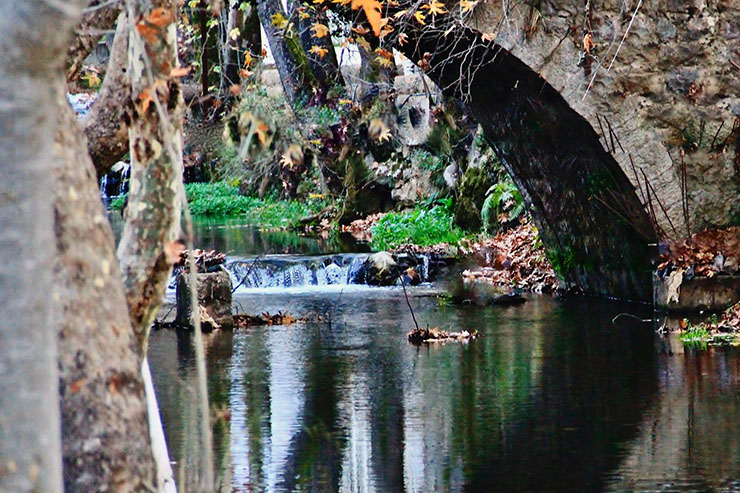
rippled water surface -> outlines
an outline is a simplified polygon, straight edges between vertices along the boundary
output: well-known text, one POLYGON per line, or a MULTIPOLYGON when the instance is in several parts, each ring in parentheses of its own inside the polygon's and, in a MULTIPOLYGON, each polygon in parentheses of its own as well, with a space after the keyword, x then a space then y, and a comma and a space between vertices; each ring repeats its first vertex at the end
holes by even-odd
MULTIPOLYGON (((317 312, 332 322, 260 327, 208 337, 209 386, 214 409, 231 415, 214 426, 217 464, 228 491, 301 491, 393 492, 556 490, 579 491, 740 490, 740 362, 736 349, 690 353, 674 340, 655 337, 652 326, 622 317, 615 325, 610 322, 617 313, 630 312, 649 318, 643 307, 593 299, 557 301, 547 297, 530 297, 526 304, 513 307, 439 306, 430 286, 410 289, 411 301, 420 324, 480 330, 482 337, 467 344, 456 343, 416 347, 407 343, 405 335, 414 323, 400 289, 356 286, 346 290, 322 289, 282 293, 277 290, 238 293, 234 303, 245 312, 288 311, 297 316, 317 312)), ((150 357, 172 459, 178 462, 191 444, 189 395, 195 383, 190 335, 161 330, 152 334, 150 357)))

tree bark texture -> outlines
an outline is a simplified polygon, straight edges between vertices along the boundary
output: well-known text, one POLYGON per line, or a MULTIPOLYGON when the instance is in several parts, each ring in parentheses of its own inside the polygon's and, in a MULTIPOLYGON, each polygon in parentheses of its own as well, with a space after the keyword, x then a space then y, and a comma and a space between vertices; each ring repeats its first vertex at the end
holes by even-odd
POLYGON ((316 81, 317 85, 325 91, 335 85, 344 85, 344 81, 340 70, 331 35, 320 38, 315 37, 311 28, 313 23, 319 23, 329 27, 329 22, 325 11, 319 8, 309 17, 303 18, 297 11, 301 6, 299 0, 288 0, 288 12, 291 19, 296 23, 302 48, 308 59, 309 65, 316 81), (323 58, 309 52, 313 46, 328 50, 323 58))
POLYGON ((172 264, 165 250, 179 237, 179 225, 182 198, 179 193, 183 173, 182 152, 182 134, 183 100, 179 79, 169 75, 176 66, 177 43, 175 29, 176 9, 170 0, 149 1, 142 1, 128 10, 128 16, 137 25, 130 30, 128 71, 131 78, 133 106, 129 136, 132 172, 130 182, 129 204, 127 208, 124 228, 117 253, 121 264, 124 285, 131 321, 138 338, 139 356, 145 355, 149 330, 162 299, 171 273, 172 264), (155 25, 148 21, 155 9, 163 9, 172 21, 164 25, 159 16, 155 25), (140 31, 149 34, 141 37, 140 31))
POLYGON ((128 152, 128 129, 126 113, 131 104, 131 91, 130 78, 127 72, 128 56, 128 23, 125 13, 120 13, 107 71, 97 99, 82 122, 88 143, 88 151, 95 167, 96 173, 99 178, 106 174, 112 166, 128 152))
POLYGON ((305 56, 296 35, 286 36, 284 31, 273 24, 273 16, 279 14, 286 18, 288 18, 279 0, 257 0, 258 15, 265 31, 274 60, 281 79, 286 99, 293 109, 299 101, 308 98, 309 92, 309 77, 307 76, 310 72, 305 56))
POLYGON ((54 208, 57 261, 55 284, 61 305, 61 312, 58 317, 59 357, 64 469, 65 491, 142 491, 156 483, 154 462, 150 445, 146 398, 136 337, 131 327, 112 232, 100 200, 95 170, 86 151, 87 144, 73 112, 60 93, 59 102, 60 119, 56 137, 57 155, 54 161, 54 208))
POLYGON ((63 55, 83 6, 83 1, 49 2, 20 2, 5 0, 0 2, 0 117, 0 220, 4 231, 0 238, 0 294, 4 298, 0 308, 0 445, 0 491, 30 491, 58 492, 62 490, 57 357, 54 328, 51 319, 53 301, 48 289, 52 281, 54 248, 50 166, 55 126, 54 97, 62 86, 63 55))
POLYGON ((229 0, 227 9, 222 12, 222 16, 226 17, 224 30, 225 38, 222 43, 221 57, 222 61, 222 68, 220 90, 221 94, 228 97, 230 86, 240 84, 239 69, 239 56, 240 42, 242 35, 241 31, 242 25, 242 13, 239 7, 240 2, 233 0, 229 0), (232 36, 233 29, 239 29, 239 35, 232 36))
POLYGON ((553 264, 567 284, 589 293, 646 301, 651 299, 651 288, 648 244, 656 241, 655 229, 633 187, 613 157, 602 146, 596 133, 586 120, 568 106, 560 94, 534 71, 499 45, 485 41, 472 29, 458 28, 449 36, 441 36, 444 28, 434 30, 412 29, 406 31, 410 38, 404 48, 407 56, 415 60, 425 60, 428 75, 450 96, 461 98, 482 127, 486 137, 527 201, 553 264))
POLYGON ((72 81, 78 78, 82 69, 84 60, 93 50, 104 32, 113 29, 122 7, 123 0, 93 0, 84 11, 82 18, 78 24, 73 42, 67 50, 67 80, 72 81))

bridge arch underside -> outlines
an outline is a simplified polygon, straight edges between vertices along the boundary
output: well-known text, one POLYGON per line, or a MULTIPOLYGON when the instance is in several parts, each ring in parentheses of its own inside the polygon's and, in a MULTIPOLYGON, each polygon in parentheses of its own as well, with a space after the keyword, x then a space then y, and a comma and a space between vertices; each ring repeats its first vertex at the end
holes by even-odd
POLYGON ((656 241, 655 228, 629 180, 615 159, 602 147, 598 135, 587 121, 568 105, 559 92, 530 67, 498 45, 482 42, 480 34, 466 27, 447 37, 421 32, 416 44, 406 54, 414 59, 427 58, 430 68, 427 73, 448 95, 459 98, 482 127, 486 138, 517 185, 529 207, 552 262, 567 287, 580 289, 586 293, 643 301, 651 300, 650 256, 647 245, 656 241))

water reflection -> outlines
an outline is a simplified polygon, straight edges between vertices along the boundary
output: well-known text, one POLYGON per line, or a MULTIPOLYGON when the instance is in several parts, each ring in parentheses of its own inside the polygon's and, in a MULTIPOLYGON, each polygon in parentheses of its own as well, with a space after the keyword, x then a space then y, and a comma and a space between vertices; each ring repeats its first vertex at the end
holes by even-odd
MULTIPOLYGON (((431 324, 479 329, 484 337, 470 343, 415 347, 405 343, 405 331, 413 324, 406 308, 392 289, 337 295, 269 296, 250 301, 269 310, 279 306, 293 311, 335 309, 333 327, 310 325, 256 328, 211 340, 208 352, 212 399, 231 408, 231 421, 225 424, 216 447, 224 474, 234 491, 486 491, 545 490, 736 489, 740 470, 740 379, 737 350, 684 355, 681 346, 654 339, 651 326, 627 323, 614 327, 609 320, 620 311, 640 309, 597 300, 560 302, 539 298, 515 308, 438 307, 432 298, 416 298, 417 317, 431 324)), ((168 369, 188 388, 194 367, 187 350, 174 357, 172 332, 157 332, 152 336, 153 367, 170 447, 175 459, 187 445, 183 430, 184 403, 165 374, 168 369)))

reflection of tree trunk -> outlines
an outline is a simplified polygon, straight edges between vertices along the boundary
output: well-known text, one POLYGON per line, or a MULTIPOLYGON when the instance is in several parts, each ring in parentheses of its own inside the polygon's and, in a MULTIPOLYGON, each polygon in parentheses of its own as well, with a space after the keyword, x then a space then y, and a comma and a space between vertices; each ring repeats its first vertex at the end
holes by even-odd
POLYGON ((114 27, 122 5, 122 1, 111 1, 95 0, 90 2, 77 27, 74 39, 67 51, 67 80, 72 81, 78 78, 85 58, 92 52, 101 37, 101 33, 114 27))
POLYGON ((62 491, 59 389, 56 336, 52 316, 54 292, 52 288, 54 245, 51 162, 53 157, 55 121, 55 95, 62 91, 63 54, 85 2, 78 0, 64 2, 63 8, 51 2, 2 2, 3 24, 0 30, 0 160, 0 220, 4 232, 0 236, 0 365, 0 491, 39 491, 55 493, 62 491))
POLYGON ((95 102, 83 122, 88 144, 88 151, 93 161, 98 177, 102 177, 110 168, 128 152, 128 127, 124 116, 131 99, 130 81, 126 69, 128 62, 128 22, 125 14, 121 14, 119 18, 108 67, 102 87, 95 102))
POLYGON ((308 85, 310 69, 307 65, 306 57, 295 34, 286 35, 284 31, 273 24, 273 18, 279 14, 285 18, 287 17, 281 5, 279 0, 258 0, 258 13, 263 27, 266 33, 272 54, 281 79, 286 99, 294 110, 299 100, 306 99, 309 93, 308 85))
POLYGON ((148 484, 154 484, 154 464, 150 446, 146 404, 135 337, 131 328, 114 247, 113 237, 100 200, 95 173, 86 151, 86 144, 72 111, 61 94, 58 105, 61 116, 57 136, 57 155, 54 161, 54 208, 57 255, 56 284, 62 312, 58 318, 60 382, 65 487, 69 491, 101 491, 119 484, 135 490, 144 490, 148 484))

